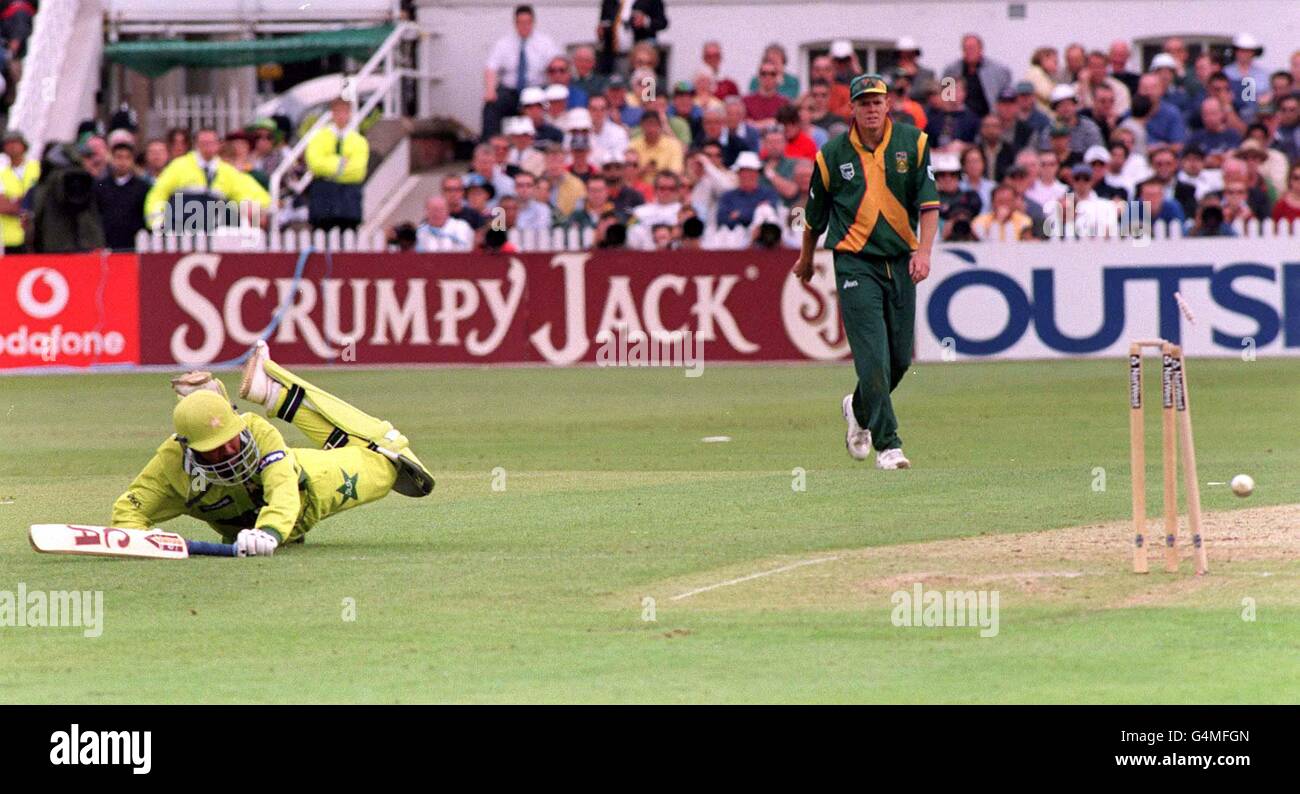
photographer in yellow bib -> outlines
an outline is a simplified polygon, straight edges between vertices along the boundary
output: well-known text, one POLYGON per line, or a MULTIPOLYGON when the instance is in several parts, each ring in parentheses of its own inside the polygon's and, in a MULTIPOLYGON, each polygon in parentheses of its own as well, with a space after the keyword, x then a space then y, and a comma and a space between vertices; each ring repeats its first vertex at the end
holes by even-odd
POLYGON ((280 432, 265 418, 254 413, 236 413, 221 383, 206 372, 192 372, 171 381, 180 399, 172 414, 176 433, 161 444, 150 461, 113 505, 111 525, 125 528, 150 528, 182 514, 205 521, 243 556, 267 556, 286 543, 300 542, 313 526, 332 515, 377 500, 393 491, 416 498, 431 493, 435 481, 394 426, 368 415, 271 361, 265 342, 258 342, 243 370, 239 397, 261 404, 267 414, 297 426, 317 447, 289 448, 280 432))

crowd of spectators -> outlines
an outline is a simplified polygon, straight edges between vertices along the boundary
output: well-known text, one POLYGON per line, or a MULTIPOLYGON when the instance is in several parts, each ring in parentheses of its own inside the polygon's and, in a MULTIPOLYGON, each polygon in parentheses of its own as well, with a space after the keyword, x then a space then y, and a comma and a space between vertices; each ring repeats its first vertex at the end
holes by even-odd
MULTIPOLYGON (((794 73, 781 44, 770 44, 748 80, 728 71, 721 42, 705 43, 697 68, 666 76, 654 35, 668 25, 661 3, 627 19, 625 50, 610 47, 607 35, 566 55, 539 27, 532 7, 516 7, 513 30, 494 45, 485 68, 484 134, 467 172, 444 178, 412 245, 429 251, 501 246, 513 230, 591 229, 596 246, 646 249, 748 245, 798 247, 798 225, 819 147, 852 123, 847 84, 863 70, 851 42, 841 39, 811 62, 807 84, 794 73)), ((917 125, 927 131, 941 203, 941 238, 949 241, 1036 239, 1055 233, 1049 217, 1060 203, 1085 224, 1101 230, 1131 202, 1146 201, 1154 220, 1178 224, 1191 236, 1232 235, 1235 220, 1300 220, 1300 49, 1279 64, 1249 34, 1236 35, 1229 49, 1200 51, 1193 59, 1184 40, 1172 36, 1145 67, 1121 39, 1103 49, 1078 43, 1039 47, 1022 67, 999 63, 974 34, 963 36, 951 62, 926 64, 914 39, 896 42, 897 62, 886 74, 893 99, 893 123, 917 125)))
POLYGON ((83 122, 73 143, 48 143, 40 159, 34 158, 21 131, 9 130, 3 137, 3 155, 0 159, 0 228, 6 253, 83 251, 96 249, 135 250, 138 232, 148 229, 168 234, 213 233, 220 227, 268 227, 353 230, 362 222, 362 186, 369 166, 369 143, 358 131, 344 133, 352 117, 352 104, 340 97, 330 104, 330 119, 310 141, 302 159, 288 170, 281 207, 271 208, 270 178, 289 155, 292 126, 286 117, 262 118, 222 135, 212 128, 173 128, 160 138, 140 139, 136 115, 125 106, 113 115, 107 129, 94 119, 83 122), (310 171, 312 179, 301 196, 287 188, 310 171))

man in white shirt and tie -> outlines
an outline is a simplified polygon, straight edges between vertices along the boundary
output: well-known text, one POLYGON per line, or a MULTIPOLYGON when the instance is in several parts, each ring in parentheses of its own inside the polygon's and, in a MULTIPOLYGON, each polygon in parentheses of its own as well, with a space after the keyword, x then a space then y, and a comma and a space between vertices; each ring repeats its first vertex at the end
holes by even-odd
POLYGON ((519 95, 525 87, 543 84, 545 68, 551 59, 564 53, 550 37, 535 30, 535 14, 531 5, 518 5, 514 11, 514 31, 498 40, 494 45, 487 60, 484 76, 484 101, 481 136, 485 139, 499 132, 502 118, 512 115, 517 111, 519 95))

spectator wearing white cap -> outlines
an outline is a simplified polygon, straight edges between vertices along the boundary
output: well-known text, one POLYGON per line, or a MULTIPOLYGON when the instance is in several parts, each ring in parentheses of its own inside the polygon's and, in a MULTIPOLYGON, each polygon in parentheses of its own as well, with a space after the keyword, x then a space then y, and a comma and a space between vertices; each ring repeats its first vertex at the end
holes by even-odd
POLYGON ((1235 98, 1234 105, 1248 123, 1253 118, 1258 96, 1266 92, 1268 84, 1268 71, 1256 62, 1263 55, 1264 48, 1254 36, 1248 33, 1238 33, 1233 40, 1233 62, 1225 66, 1222 71, 1235 83, 1233 93, 1235 98))
POLYGON ((1192 106, 1190 96, 1178 78, 1178 63, 1170 54, 1161 52, 1153 58, 1149 71, 1155 74, 1160 80, 1163 90, 1162 96, 1164 103, 1174 106, 1179 112, 1185 115, 1196 112, 1192 106))
POLYGON ((1104 144, 1099 127, 1092 119, 1079 115, 1076 92, 1072 85, 1060 84, 1053 88, 1049 98, 1051 110, 1055 116, 1056 123, 1055 127, 1043 130, 1039 137, 1039 149, 1051 147, 1051 138, 1054 129, 1063 128, 1069 131, 1069 151, 1081 156, 1089 147, 1104 144))
POLYGON ((629 142, 629 137, 625 128, 611 119, 609 113, 609 103, 607 97, 598 95, 590 98, 587 109, 590 122, 590 138, 594 152, 603 157, 611 155, 623 156, 629 142))
POLYGON ((607 153, 600 162, 602 175, 605 179, 611 201, 622 223, 626 221, 634 208, 641 205, 645 200, 641 193, 629 184, 630 175, 622 153, 607 153))
POLYGON ((506 164, 536 176, 540 174, 544 167, 544 159, 541 153, 534 147, 535 135, 533 124, 527 116, 508 117, 502 126, 511 145, 506 164))
POLYGON ((561 54, 561 50, 549 36, 535 30, 535 14, 531 5, 518 5, 514 11, 514 30, 497 40, 489 53, 484 72, 484 103, 482 123, 482 136, 486 138, 499 132, 502 119, 515 111, 519 95, 527 86, 541 84, 547 63, 555 56, 561 54))
POLYGON ((520 97, 520 105, 524 117, 530 121, 533 131, 533 135, 539 140, 550 140, 563 143, 563 132, 547 121, 548 97, 544 88, 535 86, 524 89, 520 97))
POLYGON ((966 105, 980 119, 989 114, 997 97, 1005 87, 1011 84, 1011 74, 1006 66, 985 56, 982 39, 978 35, 967 33, 961 40, 962 59, 947 65, 942 76, 964 82, 966 91, 966 105))
POLYGON ((761 175, 763 164, 754 152, 742 152, 731 168, 737 175, 737 187, 725 193, 719 199, 716 218, 718 227, 750 226, 754 219, 754 214, 759 205, 766 204, 774 210, 781 206, 781 200, 774 189, 761 184, 761 175))
POLYGON ((590 144, 592 136, 593 119, 589 110, 585 107, 569 109, 560 120, 558 125, 564 132, 563 147, 570 150, 573 136, 581 136, 586 138, 590 144))
POLYGON ((935 80, 935 74, 933 70, 921 65, 919 61, 922 51, 915 39, 909 36, 903 36, 896 41, 895 48, 897 55, 897 60, 894 68, 908 74, 910 78, 910 97, 919 101, 923 99, 921 92, 924 86, 935 80))
POLYGON ((474 231, 467 222, 451 216, 447 200, 443 196, 435 194, 429 197, 426 203, 426 214, 425 219, 416 230, 416 252, 454 251, 468 252, 473 249, 475 238, 474 231))
POLYGON ((1108 149, 1101 145, 1091 147, 1083 154, 1083 162, 1090 168, 1092 180, 1092 189, 1100 198, 1113 199, 1125 202, 1130 198, 1130 191, 1125 187, 1113 184, 1106 178, 1111 157, 1108 149))
POLYGON ((1115 237, 1118 233, 1118 205, 1112 200, 1100 197, 1093 189, 1092 172, 1090 166, 1081 163, 1074 166, 1070 172, 1072 193, 1074 198, 1074 215, 1073 220, 1066 215, 1065 222, 1073 227, 1074 235, 1082 238, 1103 237, 1115 237))
POLYGON ((567 86, 561 83, 552 83, 545 87, 544 92, 545 102, 544 107, 546 120, 554 126, 558 124, 568 110, 569 104, 570 92, 567 86))
POLYGON ((831 61, 833 71, 832 78, 834 83, 848 87, 854 77, 863 71, 851 42, 846 39, 837 39, 831 43, 828 56, 831 61))

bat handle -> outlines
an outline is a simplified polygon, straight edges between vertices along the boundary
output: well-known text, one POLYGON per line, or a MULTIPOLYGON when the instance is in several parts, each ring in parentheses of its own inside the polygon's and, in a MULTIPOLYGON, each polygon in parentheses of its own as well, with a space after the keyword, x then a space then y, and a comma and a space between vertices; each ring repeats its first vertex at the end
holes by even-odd
POLYGON ((228 544, 191 540, 187 540, 188 553, 192 556, 215 556, 234 557, 238 556, 235 544, 228 544))

